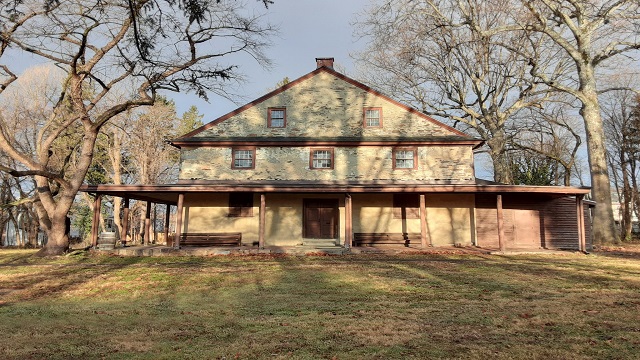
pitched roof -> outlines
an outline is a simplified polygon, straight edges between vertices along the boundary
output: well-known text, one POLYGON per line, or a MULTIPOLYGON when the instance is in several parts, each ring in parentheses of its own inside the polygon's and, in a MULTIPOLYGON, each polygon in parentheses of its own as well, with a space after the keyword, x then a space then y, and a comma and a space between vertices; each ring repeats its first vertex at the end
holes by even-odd
POLYGON ((395 100, 368 86, 362 83, 336 71, 332 68, 325 66, 321 66, 313 71, 274 90, 258 98, 253 101, 230 112, 194 130, 171 141, 171 143, 184 141, 185 139, 190 138, 208 129, 265 101, 323 72, 325 72, 380 98, 392 103, 397 106, 421 118, 445 129, 463 138, 471 140, 473 137, 443 123, 438 121, 414 108, 395 100))

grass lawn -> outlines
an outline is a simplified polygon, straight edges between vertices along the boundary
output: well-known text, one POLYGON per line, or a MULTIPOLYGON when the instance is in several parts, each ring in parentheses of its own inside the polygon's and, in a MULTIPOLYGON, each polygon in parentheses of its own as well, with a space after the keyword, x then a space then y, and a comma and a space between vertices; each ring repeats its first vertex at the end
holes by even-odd
POLYGON ((147 359, 198 358, 221 359, 376 359, 407 358, 522 359, 637 359, 640 355, 640 249, 636 252, 609 251, 586 256, 577 254, 500 256, 436 254, 424 255, 366 255, 333 257, 253 256, 129 258, 79 255, 37 260, 29 250, 0 250, 0 359, 134 358, 147 359))

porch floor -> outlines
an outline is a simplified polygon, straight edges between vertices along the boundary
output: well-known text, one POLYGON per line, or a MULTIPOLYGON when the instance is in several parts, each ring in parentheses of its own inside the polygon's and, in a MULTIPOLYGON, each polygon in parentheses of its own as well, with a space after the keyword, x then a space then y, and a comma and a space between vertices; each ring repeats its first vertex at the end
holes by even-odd
POLYGON ((539 249, 509 249, 504 252, 500 252, 495 249, 488 249, 471 246, 465 247, 444 246, 423 248, 416 246, 389 245, 374 247, 354 247, 347 249, 338 246, 332 247, 297 246, 268 246, 262 249, 250 246, 230 247, 183 247, 179 249, 163 245, 150 245, 146 246, 139 246, 117 247, 112 250, 96 250, 96 252, 121 256, 200 256, 233 255, 279 254, 298 255, 314 255, 379 254, 397 254, 401 253, 428 254, 496 254, 507 255, 540 253, 549 254, 554 253, 566 255, 567 251, 539 249))

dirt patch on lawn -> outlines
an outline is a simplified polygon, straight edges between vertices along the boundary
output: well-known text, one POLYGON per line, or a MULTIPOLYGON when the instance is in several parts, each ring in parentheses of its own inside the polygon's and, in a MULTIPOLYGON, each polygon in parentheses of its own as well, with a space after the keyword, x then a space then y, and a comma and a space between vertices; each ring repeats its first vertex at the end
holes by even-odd
POLYGON ((606 245, 594 246, 594 253, 601 255, 619 257, 636 258, 640 259, 640 243, 631 243, 633 244, 615 245, 606 245))

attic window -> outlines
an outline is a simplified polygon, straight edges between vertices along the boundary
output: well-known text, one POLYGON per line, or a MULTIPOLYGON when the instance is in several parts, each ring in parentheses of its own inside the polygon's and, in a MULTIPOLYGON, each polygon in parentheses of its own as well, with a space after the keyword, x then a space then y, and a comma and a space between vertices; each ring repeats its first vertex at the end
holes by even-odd
POLYGON ((382 127, 382 108, 378 107, 365 107, 363 111, 364 127, 378 127, 378 128, 382 127))
POLYGON ((255 147, 239 147, 237 148, 233 148, 232 151, 233 156, 232 163, 232 169, 255 169, 255 147))
POLYGON ((282 128, 286 127, 286 108, 268 108, 268 116, 267 127, 272 128, 282 128))

